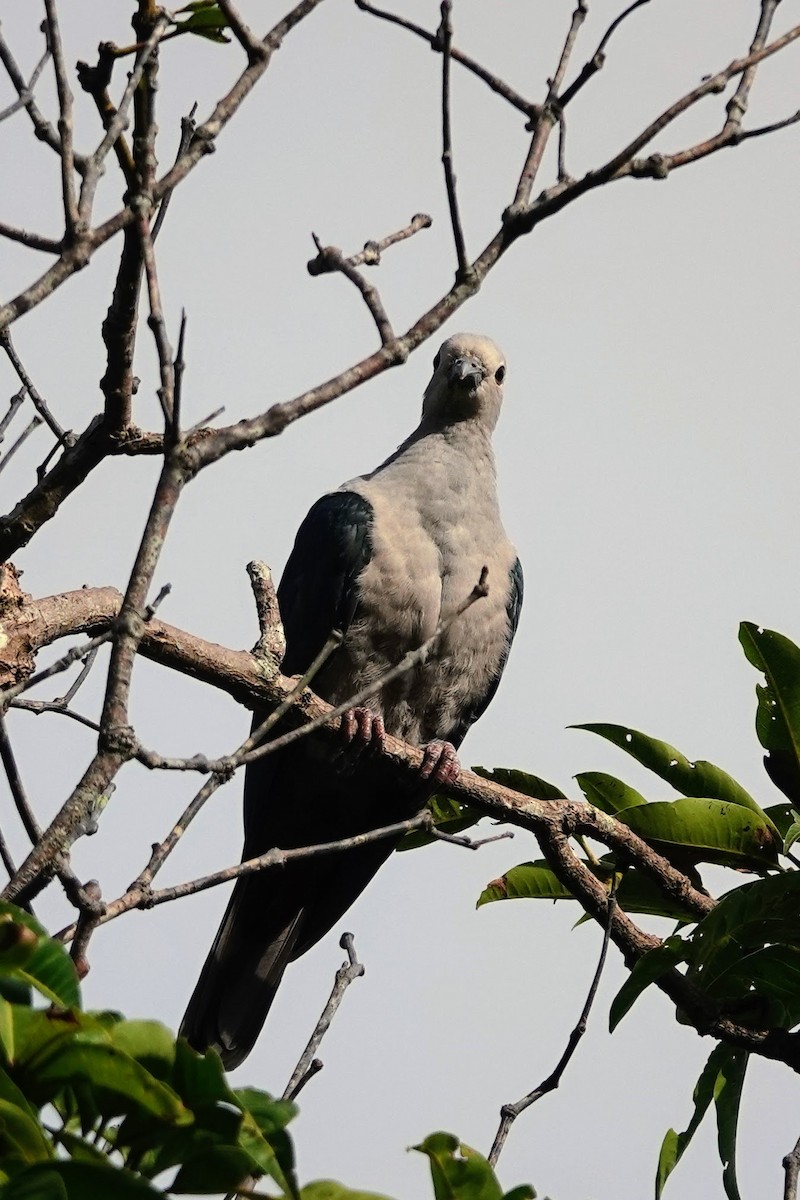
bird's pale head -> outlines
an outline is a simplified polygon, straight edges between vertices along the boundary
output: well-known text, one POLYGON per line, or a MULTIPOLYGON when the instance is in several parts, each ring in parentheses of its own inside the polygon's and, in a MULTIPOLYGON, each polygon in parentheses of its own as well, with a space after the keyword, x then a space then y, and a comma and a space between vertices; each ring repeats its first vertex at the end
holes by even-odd
POLYGON ((423 419, 446 423, 476 419, 491 430, 496 424, 501 406, 506 365, 504 355, 492 340, 482 335, 462 333, 453 335, 443 343, 434 359, 434 373, 424 395, 423 408, 423 419))

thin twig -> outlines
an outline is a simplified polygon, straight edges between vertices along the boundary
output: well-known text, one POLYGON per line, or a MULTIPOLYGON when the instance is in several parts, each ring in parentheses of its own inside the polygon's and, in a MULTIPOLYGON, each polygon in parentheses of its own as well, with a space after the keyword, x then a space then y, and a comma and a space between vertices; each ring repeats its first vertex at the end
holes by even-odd
POLYGON ((13 368, 30 398, 39 415, 57 439, 62 441, 68 436, 50 411, 48 406, 38 391, 23 364, 12 342, 10 331, 6 329, 0 332, 0 345, 9 359, 13 368))
POLYGON ((45 237, 0 221, 0 237, 4 237, 9 240, 43 252, 59 255, 63 248, 63 241, 45 237))
MULTIPOLYGON (((414 215, 407 226, 380 239, 367 241, 362 250, 356 254, 347 257, 346 261, 350 266, 357 267, 364 265, 378 265, 385 249, 412 236, 423 229, 429 228, 432 224, 432 219, 428 214, 419 213, 414 215)), ((308 274, 314 276, 341 269, 337 259, 326 258, 326 247, 318 255, 307 263, 308 274)))
POLYGON ((561 95, 559 99, 561 106, 565 107, 591 78, 605 65, 607 46, 612 36, 617 29, 633 12, 647 4, 651 0, 633 0, 610 24, 606 30, 595 52, 583 67, 575 80, 561 95))
MULTIPOLYGON (((399 839, 402 835, 419 830, 428 830, 432 828, 431 814, 425 810, 417 816, 340 840, 287 849, 273 848, 261 855, 180 884, 155 890, 135 883, 116 900, 109 903, 99 923, 105 923, 133 909, 142 908, 147 909, 208 890, 250 874, 283 867, 293 861, 337 854, 388 839, 399 839)), ((55 935, 61 941, 69 941, 75 931, 75 925, 66 928, 55 935)))
POLYGON ((513 839, 515 833, 510 830, 478 839, 474 839, 467 836, 450 834, 433 825, 429 832, 434 839, 472 850, 477 850, 486 845, 500 840, 513 839))
MULTIPOLYGON (((60 155, 61 143, 57 130, 45 119, 35 102, 32 92, 32 84, 27 84, 0 29, 0 59, 18 95, 25 96, 24 106, 34 127, 37 137, 60 155)), ((84 156, 74 155, 74 167, 81 175, 85 170, 86 163, 84 156)), ((47 48, 45 63, 49 60, 49 48, 47 48)), ((34 74, 37 78, 38 65, 34 74)))
POLYGON ((73 710, 64 706, 60 700, 48 701, 39 701, 14 699, 9 702, 8 707, 22 711, 30 712, 37 716, 47 713, 51 713, 66 716, 96 733, 100 733, 100 725, 96 722, 73 710))
POLYGON ((108 629, 82 645, 73 647, 63 656, 46 668, 34 674, 14 685, 0 689, 0 711, 4 710, 12 700, 24 692, 56 674, 65 671, 76 662, 82 662, 98 647, 111 640, 113 629, 108 629))
POLYGON ((9 879, 16 873, 16 867, 1 829, 0 831, 0 858, 8 875, 9 879))
MULTIPOLYGON (((111 98, 110 87, 116 57, 113 43, 101 42, 98 48, 98 57, 95 65, 91 66, 84 61, 79 61, 76 66, 78 79, 81 86, 94 100, 104 128, 107 132, 119 114, 111 98)), ((132 153, 124 134, 120 132, 114 141, 114 151, 130 194, 134 194, 137 187, 136 169, 132 153)), ((90 186, 94 190, 102 168, 90 162, 89 171, 94 171, 94 178, 90 186)), ((83 208, 86 191, 82 188, 79 204, 79 211, 83 208)))
MULTIPOLYGON (((504 80, 481 65, 469 56, 455 48, 451 48, 451 58, 482 80, 496 93, 529 118, 533 117, 538 110, 538 106, 527 100, 507 84, 504 80)), ((361 10, 411 32, 425 40, 434 51, 441 52, 443 48, 438 34, 433 34, 405 18, 381 9, 365 0, 355 0, 356 6, 361 10)))
POLYGON ((9 448, 5 455, 0 461, 0 471, 3 471, 11 459, 37 427, 42 424, 42 418, 37 415, 35 415, 16 440, 9 448))
POLYGON ((544 155, 551 130, 557 121, 561 106, 558 96, 574 48, 578 33, 587 15, 586 0, 577 0, 554 76, 548 83, 548 93, 541 111, 532 123, 533 133, 528 153, 518 183, 514 199, 509 212, 518 213, 524 210, 530 201, 531 191, 544 155))
POLYGON ((177 350, 173 366, 173 384, 174 392, 173 399, 172 418, 167 436, 174 446, 180 438, 181 418, 182 385, 185 368, 185 360, 184 355, 187 320, 186 312, 182 308, 177 350))
POLYGON ((764 136, 778 131, 800 122, 800 110, 790 116, 775 122, 748 130, 741 130, 737 141, 742 142, 752 138, 764 136))
POLYGON ((783 1200, 797 1200, 798 1190, 798 1180, 800 1176, 800 1138, 792 1150, 784 1157, 782 1164, 785 1176, 783 1200))
POLYGON ((616 874, 612 878, 610 893, 608 897, 607 916, 599 960, 578 1021, 571 1033, 566 1047, 553 1072, 534 1089, 517 1102, 506 1104, 501 1108, 501 1121, 488 1158, 491 1165, 495 1167, 514 1120, 523 1112, 542 1097, 559 1086, 564 1073, 586 1031, 589 1016, 595 999, 606 960, 613 920, 616 912, 616 874))
POLYGON ((325 262, 325 267, 316 273, 339 271, 358 288, 375 323, 383 346, 395 341, 395 335, 377 288, 368 281, 361 273, 342 253, 337 247, 329 246, 325 248, 315 233, 311 234, 318 252, 315 262, 325 262))
POLYGON ((59 105, 59 115, 58 128, 60 140, 60 151, 62 186, 66 238, 70 242, 76 235, 79 216, 75 184, 75 169, 73 147, 73 98, 69 84, 55 0, 44 0, 46 16, 48 43, 52 55, 59 105))
POLYGON ((91 214, 97 187, 105 158, 127 126, 130 108, 146 70, 169 25, 169 18, 162 13, 156 21, 146 42, 137 53, 136 62, 130 74, 122 97, 116 111, 107 128, 103 138, 92 155, 88 158, 88 168, 83 181, 80 196, 80 213, 83 220, 88 221, 91 214))
POLYGON ((160 383, 157 393, 164 417, 166 443, 175 445, 177 441, 174 408, 174 389, 175 379, 172 352, 167 335, 160 293, 154 251, 148 217, 145 212, 141 212, 137 222, 148 289, 150 312, 148 323, 156 343, 159 363, 160 383))
POLYGON ((17 100, 13 102, 0 112, 0 123, 16 112, 25 107, 32 101, 33 91, 43 70, 50 58, 50 47, 46 45, 45 49, 30 78, 24 90, 18 94, 17 100))
POLYGON ((363 976, 366 970, 356 957, 353 934, 347 932, 342 935, 339 945, 346 951, 348 958, 336 973, 334 985, 328 1001, 283 1093, 283 1100, 294 1100, 301 1089, 310 1078, 321 1069, 322 1064, 314 1065, 315 1056, 323 1038, 327 1032, 348 987, 354 980, 363 976))
POLYGON ((467 277, 469 267, 459 209, 457 195, 457 182, 453 162, 450 111, 450 69, 452 46, 452 0, 443 0, 440 6, 441 20, 438 36, 441 45, 442 61, 442 98, 441 103, 442 125, 442 151, 441 160, 443 165, 448 203, 457 259, 456 280, 461 281, 467 277))
POLYGON ((53 702, 54 706, 60 706, 66 709, 74 698, 78 691, 85 681, 95 662, 98 654, 99 647, 96 647, 89 652, 77 677, 63 697, 55 698, 53 702))
MULTIPOLYGON (((297 681, 285 699, 270 713, 266 719, 253 729, 248 737, 233 754, 224 759, 205 764, 212 772, 212 778, 208 780, 193 798, 161 843, 154 844, 148 863, 133 883, 132 888, 149 888, 154 878, 209 798, 219 787, 230 779, 237 768, 245 762, 247 754, 260 742, 312 681, 335 648, 341 644, 341 634, 333 633, 305 672, 297 681)), ((194 769, 190 760, 185 760, 180 769, 194 769)))
MULTIPOLYGON (((194 119, 197 108, 196 101, 187 116, 181 118, 181 134, 175 162, 179 161, 187 151, 194 135, 196 128, 196 123, 194 119)), ((164 194, 161 200, 155 220, 152 226, 151 236, 154 243, 157 238, 166 217, 167 211, 174 193, 174 189, 169 189, 164 194)))
POLYGON ((8 734, 5 719, 0 716, 0 756, 15 806, 24 828, 32 844, 37 842, 41 834, 41 829, 29 801, 16 761, 8 734))
MULTIPOLYGON (((727 118, 722 133, 727 133, 740 129, 748 105, 750 92, 754 82, 759 64, 753 64, 742 73, 737 87, 726 107, 727 118)), ((750 48, 751 54, 762 49, 766 42, 780 0, 761 0, 759 21, 750 48)))
POLYGON ((8 410, 0 422, 0 444, 4 440, 6 432, 18 410, 24 401, 25 395, 24 387, 11 397, 8 410))
POLYGON ((218 6, 225 16, 228 26, 246 53, 250 63, 257 61, 264 56, 265 50, 264 44, 252 31, 241 16, 231 0, 218 0, 218 6))

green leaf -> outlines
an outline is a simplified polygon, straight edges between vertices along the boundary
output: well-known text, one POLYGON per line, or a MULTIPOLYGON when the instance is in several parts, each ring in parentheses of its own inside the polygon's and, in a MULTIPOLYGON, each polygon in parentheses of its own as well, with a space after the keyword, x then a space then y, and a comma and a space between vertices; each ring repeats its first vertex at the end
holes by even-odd
POLYGON ((12 1061, 15 1050, 13 1016, 13 1007, 5 997, 0 997, 0 1049, 6 1061, 12 1061))
POLYGON ((175 1194, 195 1193, 203 1195, 223 1192, 233 1189, 247 1177, 256 1170, 257 1165, 248 1153, 239 1147, 224 1145, 203 1147, 181 1167, 170 1189, 175 1194))
POLYGON ((51 1002, 63 1008, 80 1008, 80 990, 74 965, 64 947, 52 939, 44 928, 27 912, 7 902, 0 902, 0 974, 19 980, 35 988, 51 1002))
POLYGON ((626 980, 612 1002, 609 1015, 609 1028, 612 1033, 644 990, 685 959, 687 951, 686 943, 677 936, 673 936, 638 959, 626 980))
POLYGON ((717 905, 697 926, 692 937, 692 963, 695 970, 710 966, 725 947, 733 943, 737 954, 768 944, 786 944, 800 947, 800 872, 789 872, 750 882, 721 896, 717 905))
POLYGON ((691 797, 672 801, 651 803, 629 809, 618 815, 619 819, 645 840, 656 845, 660 849, 671 847, 685 852, 692 861, 706 861, 740 868, 762 871, 776 863, 778 845, 773 836, 771 822, 740 805, 713 799, 691 797))
POLYGON ((80 1162, 73 1160, 30 1167, 16 1176, 2 1191, 2 1200, 113 1200, 163 1200, 163 1193, 125 1169, 106 1164, 80 1162))
POLYGON ((698 924, 689 941, 689 979, 722 1002, 735 1001, 736 1020, 763 1024, 766 1006, 772 1007, 776 1022, 795 1024, 799 1007, 792 993, 796 986, 800 947, 800 872, 791 872, 757 881, 733 890, 721 898, 715 909, 698 924), (741 1000, 749 1001, 749 1012, 743 1009, 741 1000))
POLYGON ((436 1200, 502 1200, 502 1190, 492 1168, 486 1159, 476 1151, 462 1143, 454 1135, 440 1132, 431 1135, 414 1148, 428 1156, 436 1200))
MULTIPOLYGON (((655 1197, 660 1200, 665 1184, 697 1130, 712 1100, 717 1102, 718 1140, 721 1159, 726 1172, 733 1161, 733 1147, 735 1143, 736 1121, 732 1116, 737 1113, 747 1053, 724 1045, 718 1045, 711 1053, 693 1092, 694 1111, 687 1129, 680 1135, 670 1128, 662 1144, 656 1176, 655 1197)), ((726 1194, 733 1200, 733 1195, 725 1182, 726 1194)), ((735 1168, 733 1178, 735 1184, 735 1168)))
POLYGON ((684 796, 716 799, 745 807, 763 816, 763 810, 747 791, 724 770, 705 760, 691 761, 673 746, 625 726, 604 723, 579 724, 571 727, 595 733, 616 745, 668 783, 684 796))
POLYGON ((721 1060, 714 1092, 717 1122, 719 1156, 723 1167, 723 1185, 728 1200, 741 1200, 736 1174, 736 1142, 741 1095, 749 1055, 744 1050, 730 1050, 730 1054, 721 1060))
POLYGON ((38 1121, 31 1113, 26 1102, 21 1106, 0 1097, 0 1145, 4 1161, 10 1156, 22 1162, 29 1164, 48 1160, 53 1157, 53 1152, 41 1126, 38 1121))
MULTIPOLYGON (((518 865, 487 885, 479 897, 476 905, 477 909, 486 904, 508 899, 573 900, 574 896, 554 873, 544 859, 518 865)), ((692 911, 666 896, 651 878, 631 869, 620 875, 616 895, 617 902, 624 911, 663 917, 672 920, 694 922, 696 918, 692 911)), ((587 869, 608 886, 615 871, 614 863, 603 860, 597 864, 582 860, 587 869)))
POLYGON ((174 1035, 161 1022, 145 1020, 122 1020, 113 1024, 109 1029, 109 1034, 112 1044, 118 1049, 137 1061, 159 1080, 170 1082, 176 1054, 174 1035))
POLYGON ((767 772, 772 780, 794 804, 800 804, 800 649, 785 636, 744 621, 740 626, 739 638, 748 660, 765 676, 767 686, 757 686, 758 705, 756 717, 756 730, 760 743, 767 751, 764 761, 767 772))
POLYGON ((297 1195, 297 1183, 294 1172, 295 1168, 293 1144, 284 1129, 297 1113, 297 1106, 291 1101, 273 1098, 265 1092, 249 1088, 234 1091, 235 1099, 244 1111, 245 1117, 239 1136, 239 1142, 255 1156, 256 1148, 251 1140, 250 1123, 254 1125, 268 1144, 274 1159, 268 1171, 286 1194, 297 1195))
POLYGON ((101 1164, 108 1164, 107 1155, 96 1146, 88 1142, 82 1137, 74 1134, 63 1128, 54 1131, 52 1135, 55 1142, 64 1147, 72 1158, 78 1161, 101 1164))
POLYGON ((303 1187, 300 1193, 301 1200, 388 1200, 384 1195, 374 1193, 353 1190, 333 1180, 318 1180, 310 1183, 303 1187))
MULTIPOLYGON (((442 795, 432 795, 426 806, 433 818, 435 826, 448 833, 456 834, 476 825, 484 815, 466 804, 442 795)), ((400 852, 419 848, 437 841, 436 837, 428 831, 421 829, 406 834, 401 840, 396 849, 400 852)))
POLYGON ((177 30, 182 33, 192 33, 216 42, 227 43, 230 39, 222 32, 229 27, 229 23, 225 15, 213 1, 197 0, 197 2, 188 4, 180 11, 188 11, 192 14, 188 18, 176 23, 177 30))
POLYGON ((786 856, 792 847, 800 837, 800 821, 794 821, 789 827, 784 835, 782 851, 786 856))
POLYGON ((34 1091, 49 1096, 62 1086, 83 1081, 102 1092, 95 1092, 100 1111, 107 1116, 124 1114, 133 1107, 168 1123, 189 1124, 193 1117, 173 1090, 157 1080, 135 1060, 111 1045, 70 1039, 53 1045, 45 1056, 27 1070, 34 1091))
POLYGON ((614 776, 603 772, 583 772, 574 777, 588 802, 610 815, 615 815, 627 808, 647 804, 646 799, 637 791, 614 776))
POLYGON ((502 876, 489 883, 479 896, 476 908, 496 901, 521 898, 554 900, 574 899, 573 895, 557 877, 544 860, 524 863, 512 868, 502 876))
POLYGON ((559 788, 537 776, 516 769, 498 768, 490 769, 480 766, 475 766, 471 769, 477 774, 486 779, 536 799, 547 800, 567 799, 559 788))

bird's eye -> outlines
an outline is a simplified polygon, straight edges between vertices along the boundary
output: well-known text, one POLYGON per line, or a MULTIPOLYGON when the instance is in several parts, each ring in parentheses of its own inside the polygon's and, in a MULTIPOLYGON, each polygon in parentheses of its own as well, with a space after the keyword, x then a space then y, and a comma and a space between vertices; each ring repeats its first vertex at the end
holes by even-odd
POLYGON ((502 384, 504 379, 506 370, 505 365, 500 365, 495 373, 495 379, 498 384, 502 384))
POLYGON ((434 358, 433 363, 433 367, 435 371, 438 367, 440 362, 441 356, 438 351, 434 358))

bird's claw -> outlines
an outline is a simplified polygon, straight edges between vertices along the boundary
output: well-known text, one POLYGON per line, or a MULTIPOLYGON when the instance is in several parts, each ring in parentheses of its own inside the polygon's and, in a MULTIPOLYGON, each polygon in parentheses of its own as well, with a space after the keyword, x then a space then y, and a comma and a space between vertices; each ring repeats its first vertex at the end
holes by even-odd
POLYGON ((366 707, 356 707, 349 710, 343 715, 340 728, 340 733, 344 743, 336 764, 339 771, 348 774, 353 771, 363 756, 367 753, 371 754, 384 752, 386 745, 386 733, 383 718, 366 707))
POLYGON ((445 785, 455 783, 459 776, 461 768, 455 748, 450 742, 435 740, 425 745, 423 749, 423 759, 419 769, 421 777, 432 782, 445 785))

